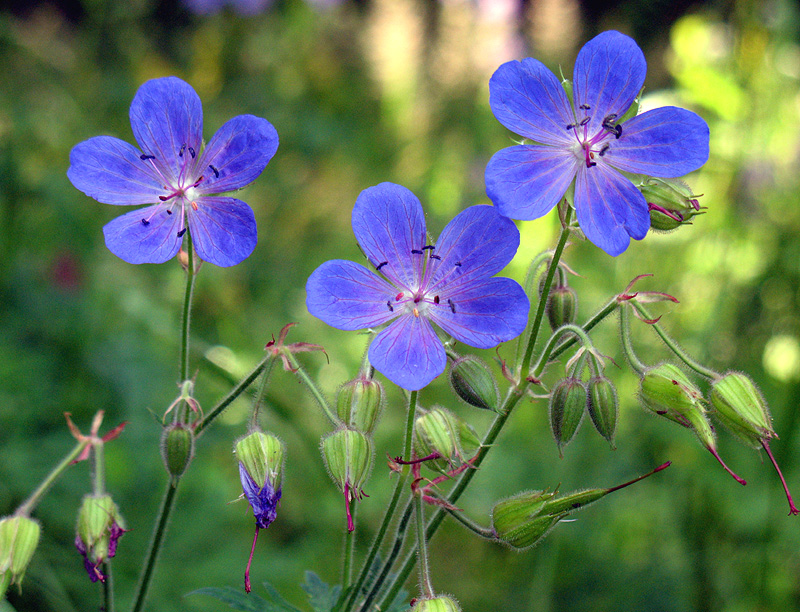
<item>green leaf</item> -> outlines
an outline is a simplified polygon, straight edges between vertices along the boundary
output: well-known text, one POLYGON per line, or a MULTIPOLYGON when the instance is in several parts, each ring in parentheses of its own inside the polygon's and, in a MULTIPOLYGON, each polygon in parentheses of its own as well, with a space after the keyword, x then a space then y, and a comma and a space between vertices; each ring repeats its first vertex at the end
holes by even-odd
POLYGON ((402 589, 398 593, 394 600, 388 607, 386 612, 408 612, 409 608, 408 597, 408 592, 402 589))
POLYGON ((190 592, 186 596, 201 594, 208 595, 228 604, 232 609, 248 612, 280 612, 280 608, 278 608, 269 602, 256 595, 244 593, 232 587, 206 587, 190 592))
POLYGON ((304 591, 308 594, 310 604, 315 612, 330 612, 336 604, 341 590, 340 586, 331 587, 325 583, 312 571, 306 571, 305 576, 305 583, 301 585, 304 591))

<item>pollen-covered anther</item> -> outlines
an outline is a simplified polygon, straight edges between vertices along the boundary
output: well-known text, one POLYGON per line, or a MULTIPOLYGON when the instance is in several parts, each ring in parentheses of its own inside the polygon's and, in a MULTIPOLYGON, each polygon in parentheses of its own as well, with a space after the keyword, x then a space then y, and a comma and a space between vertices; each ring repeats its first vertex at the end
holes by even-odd
POLYGON ((434 302, 435 304, 439 304, 440 302, 440 298, 437 294, 434 298, 434 302))
POLYGON ((413 311, 414 316, 418 318, 420 315, 419 310, 415 307, 414 306, 413 311))
POLYGON ((591 121, 591 117, 589 116, 586 117, 580 121, 579 125, 581 126, 585 126, 586 125, 591 121))
POLYGON ((195 211, 197 211, 198 210, 198 206, 196 201, 192 201, 191 204, 192 209, 195 211))
POLYGON ((589 110, 591 109, 590 105, 583 103, 585 104, 582 104, 578 107, 582 110, 589 110))
POLYGON ((400 300, 404 297, 404 293, 402 292, 401 292, 397 294, 395 298, 395 301, 399 301, 400 300))
POLYGON ((437 255, 436 255, 431 251, 430 255, 430 259, 441 260, 441 257, 437 255))

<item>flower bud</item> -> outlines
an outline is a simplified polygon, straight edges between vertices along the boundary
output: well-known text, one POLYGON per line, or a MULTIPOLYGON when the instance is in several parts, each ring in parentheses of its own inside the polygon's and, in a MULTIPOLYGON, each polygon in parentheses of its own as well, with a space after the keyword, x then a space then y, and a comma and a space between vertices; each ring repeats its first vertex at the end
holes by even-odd
POLYGON ((480 442, 473 428, 463 420, 444 408, 435 407, 415 419, 415 446, 416 454, 420 457, 425 457, 437 453, 441 458, 426 463, 428 466, 443 472, 460 466, 464 462, 471 458, 480 446, 480 442))
POLYGON ((550 396, 549 409, 551 429, 556 441, 560 455, 562 456, 562 448, 571 441, 581 422, 587 406, 587 388, 580 380, 571 377, 560 380, 553 389, 550 396))
POLYGON ((337 398, 337 413, 340 420, 347 426, 369 434, 373 431, 382 410, 384 402, 384 392, 382 384, 378 381, 364 376, 359 377, 346 383, 340 388, 337 398))
POLYGON ((444 596, 437 596, 430 599, 418 599, 411 609, 412 612, 461 612, 460 606, 451 598, 444 596))
POLYGON ((191 429, 180 423, 173 423, 163 429, 160 449, 163 462, 167 471, 171 477, 172 486, 176 485, 179 478, 183 474, 193 458, 194 450, 194 436, 191 429))
POLYGON ((362 488, 368 478, 372 467, 373 457, 372 443, 369 437, 359 431, 345 428, 340 428, 322 439, 322 454, 330 476, 344 494, 348 531, 354 531, 354 526, 350 509, 350 503, 355 499, 360 499, 363 494, 362 488))
POLYGON ((40 525, 32 519, 24 516, 9 516, 0 519, 0 602, 10 584, 20 585, 38 543, 40 535, 40 525))
POLYGON ((277 505, 281 497, 281 490, 284 456, 285 452, 283 443, 274 435, 255 430, 235 442, 235 450, 239 463, 240 478, 245 496, 252 507, 258 528, 267 528, 277 517, 277 505))
POLYGON ((84 497, 78 516, 77 532, 75 542, 75 546, 84 559, 84 566, 92 582, 105 581, 105 577, 100 571, 100 566, 109 559, 115 556, 118 540, 126 530, 124 521, 110 495, 88 495, 84 497))
POLYGON ((649 208, 652 228, 659 231, 671 231, 689 222, 696 215, 703 214, 698 201, 686 184, 677 179, 649 178, 640 186, 640 190, 644 196, 649 208))
POLYGON ((574 289, 565 285, 557 285, 552 288, 548 297, 546 307, 546 312, 552 331, 566 324, 570 324, 574 322, 577 308, 577 295, 574 289))
POLYGON ((573 100, 573 84, 571 80, 566 79, 562 79, 561 84, 571 105, 573 100))
POLYGON ((593 424, 598 432, 614 447, 614 439, 618 418, 619 406, 616 389, 611 381, 606 376, 597 376, 591 378, 588 384, 588 411, 593 424))
POLYGON ((496 411, 499 404, 499 395, 497 382, 489 368, 484 362, 476 357, 470 355, 457 358, 451 366, 449 378, 453 389, 457 396, 468 404, 483 409, 496 411))
POLYGON ((515 549, 525 549, 537 543, 563 516, 542 513, 546 503, 553 498, 553 493, 541 491, 534 491, 521 493, 496 503, 492 511, 492 527, 498 539, 515 549))
POLYGON ((754 383, 747 375, 737 372, 729 372, 719 379, 713 382, 710 395, 710 402, 714 409, 719 420, 735 434, 747 443, 755 447, 760 447, 763 440, 767 440, 777 436, 771 425, 771 417, 766 402, 754 383))

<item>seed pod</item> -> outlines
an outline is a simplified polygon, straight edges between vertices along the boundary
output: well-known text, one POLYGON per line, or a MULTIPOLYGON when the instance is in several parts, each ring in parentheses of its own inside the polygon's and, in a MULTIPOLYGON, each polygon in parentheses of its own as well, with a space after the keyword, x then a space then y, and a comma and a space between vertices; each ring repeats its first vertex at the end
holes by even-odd
POLYGON ((553 435, 557 444, 560 456, 562 456, 562 449, 574 436, 582 420, 587 404, 587 388, 579 379, 569 377, 561 380, 556 384, 551 393, 549 405, 550 422, 553 435))
POLYGON ((15 584, 20 585, 37 546, 41 530, 37 521, 24 516, 10 516, 0 519, 0 600, 1 602, 9 584, 15 584))
POLYGON ((686 184, 677 179, 649 178, 640 186, 640 190, 648 204, 652 229, 659 231, 668 232, 690 222, 693 217, 703 213, 698 201, 686 184))
POLYGON ((368 478, 372 466, 373 456, 371 440, 364 434, 355 430, 344 428, 340 428, 322 439, 322 454, 331 477, 344 493, 347 486, 351 490, 360 491, 368 478))
POLYGON ((363 376, 359 377, 346 383, 341 387, 337 396, 337 413, 340 420, 349 427, 368 434, 372 432, 378 420, 384 404, 384 392, 382 384, 377 380, 363 376))
POLYGON ((762 395, 750 377, 742 373, 736 372, 729 372, 719 379, 713 382, 710 395, 710 401, 719 420, 733 433, 751 446, 760 448, 762 441, 776 437, 768 407, 762 395))
POLYGON ((606 376, 597 376, 591 378, 588 384, 588 411, 593 424, 598 432, 614 447, 614 442, 619 410, 619 405, 616 390, 612 382, 606 376))
POLYGON ((194 450, 194 436, 191 429, 180 423, 173 423, 163 429, 160 449, 163 462, 167 471, 171 477, 172 486, 176 485, 179 478, 183 474, 193 458, 194 450))
POLYGON ((496 536, 504 543, 515 549, 525 549, 537 543, 563 516, 546 514, 542 512, 547 502, 553 497, 553 493, 541 491, 534 491, 521 493, 496 503, 492 511, 492 526, 496 536))
POLYGON ((499 404, 499 394, 497 382, 489 368, 484 362, 476 357, 470 355, 457 358, 453 363, 450 370, 449 380, 456 395, 465 402, 478 408, 496 411, 499 404))
POLYGON ((426 462, 428 466, 443 472, 450 470, 457 467, 470 458, 479 447, 480 443, 473 428, 463 420, 444 408, 435 407, 415 419, 415 450, 418 457, 426 457, 436 452, 441 458, 426 462))
POLYGON ((552 288, 547 300, 546 311, 551 328, 554 331, 563 325, 574 323, 577 309, 577 294, 573 288, 565 285, 557 285, 552 288))
POLYGON ((437 596, 430 599, 418 599, 411 609, 412 612, 461 612, 461 610, 457 603, 452 598, 444 596, 437 596))

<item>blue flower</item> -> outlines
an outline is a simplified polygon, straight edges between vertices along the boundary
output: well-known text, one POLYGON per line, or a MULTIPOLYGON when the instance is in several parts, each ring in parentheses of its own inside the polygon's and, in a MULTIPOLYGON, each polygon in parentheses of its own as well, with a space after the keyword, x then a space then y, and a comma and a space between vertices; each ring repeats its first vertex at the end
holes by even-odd
POLYGON ((447 225, 435 245, 428 240, 423 210, 418 199, 406 188, 388 182, 362 191, 352 213, 352 225, 358 243, 377 274, 356 263, 339 260, 328 261, 314 271, 307 282, 307 305, 309 312, 331 326, 344 330, 355 330, 392 323, 373 338, 368 355, 371 364, 393 382, 408 390, 421 389, 443 372, 446 364, 445 350, 431 323, 436 324, 458 341, 477 348, 490 348, 518 336, 527 324, 529 302, 521 286, 512 279, 491 277, 511 261, 519 245, 519 232, 512 221, 502 216, 492 206, 473 206, 460 213, 447 225))
POLYGON ((486 169, 486 192, 502 214, 514 219, 529 220, 543 216, 560 201, 575 179, 574 205, 579 225, 588 239, 611 255, 618 255, 627 249, 631 238, 642 239, 650 227, 648 207, 643 195, 622 172, 666 178, 682 176, 701 167, 709 157, 709 129, 703 119, 688 110, 672 107, 657 108, 619 123, 641 90, 646 72, 646 63, 642 52, 631 38, 614 31, 607 31, 590 40, 579 52, 574 68, 572 102, 555 75, 540 62, 532 58, 504 63, 490 79, 490 106, 497 119, 506 127, 537 144, 514 146, 500 151, 493 156, 486 169))
POLYGON ((152 205, 118 217, 104 227, 106 245, 113 254, 130 263, 162 263, 177 255, 187 229, 200 258, 220 266, 232 266, 249 257, 258 241, 254 213, 245 202, 218 194, 239 189, 250 183, 261 173, 275 153, 278 145, 278 134, 267 120, 250 115, 237 116, 223 125, 204 149, 202 135, 203 119, 200 99, 188 84, 174 76, 148 81, 140 87, 131 105, 130 116, 133 132, 140 149, 116 138, 105 136, 94 137, 75 146, 70 153, 69 179, 76 188, 100 202, 118 205, 152 205))
POLYGON ((256 520, 256 524, 257 528, 264 529, 268 527, 275 519, 277 515, 277 505, 281 497, 281 488, 275 490, 268 478, 266 480, 263 487, 259 487, 250 475, 244 465, 239 461, 240 478, 245 497, 251 506, 256 520))

